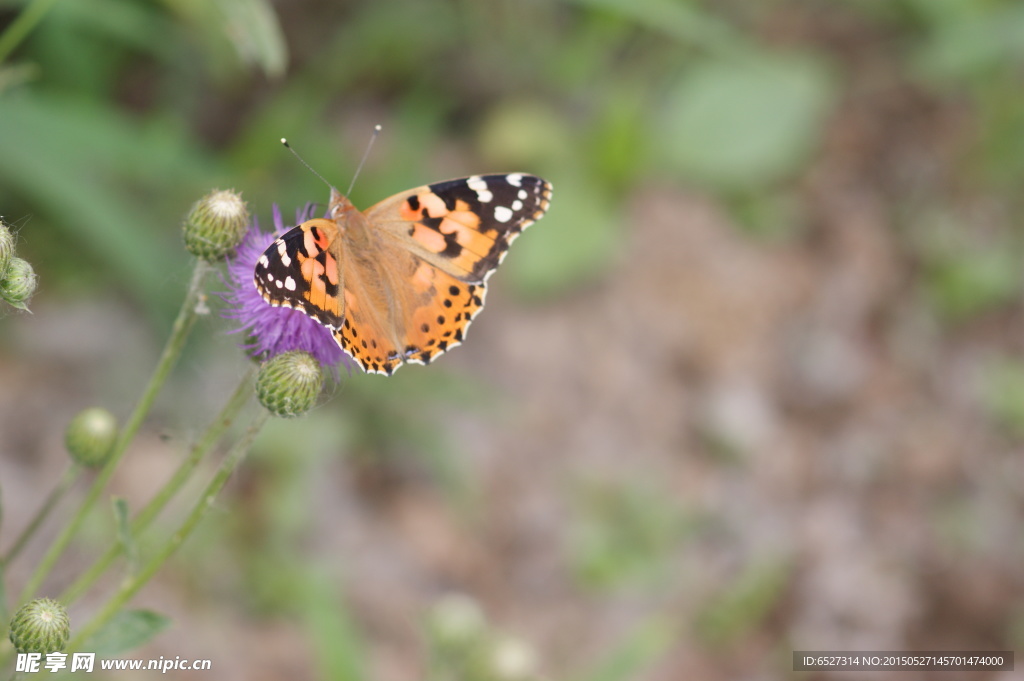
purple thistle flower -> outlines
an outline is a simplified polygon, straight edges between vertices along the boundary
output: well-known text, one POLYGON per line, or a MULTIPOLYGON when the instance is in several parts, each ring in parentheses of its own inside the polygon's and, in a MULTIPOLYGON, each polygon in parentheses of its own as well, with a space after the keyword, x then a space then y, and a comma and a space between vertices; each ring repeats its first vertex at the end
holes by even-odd
MULTIPOLYGON (((347 369, 351 368, 348 358, 325 327, 303 313, 289 308, 271 306, 261 296, 254 286, 254 269, 259 258, 275 239, 287 229, 283 222, 279 208, 275 203, 273 210, 274 233, 262 232, 255 217, 233 257, 228 260, 226 281, 227 289, 221 296, 227 305, 221 316, 238 322, 238 327, 231 333, 245 333, 246 341, 239 345, 251 356, 264 360, 292 350, 308 351, 323 366, 331 368, 337 377, 337 366, 343 363, 347 369)), ((298 211, 296 215, 297 224, 310 218, 312 205, 298 211)))

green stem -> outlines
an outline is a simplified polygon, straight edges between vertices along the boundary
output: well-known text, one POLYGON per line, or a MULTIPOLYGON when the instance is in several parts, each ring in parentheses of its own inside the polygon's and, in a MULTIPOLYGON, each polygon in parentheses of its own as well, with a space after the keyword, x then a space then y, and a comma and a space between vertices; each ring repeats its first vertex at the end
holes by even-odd
POLYGON ((0 566, 6 568, 13 559, 17 556, 51 512, 78 478, 82 471, 82 466, 72 463, 66 470, 59 481, 36 514, 9 549, 7 553, 0 561, 0 566))
POLYGON ((97 476, 76 514, 53 543, 22 591, 19 603, 27 602, 37 591, 103 492, 117 466, 152 406, 158 393, 182 351, 189 332, 198 316, 197 305, 203 292, 203 283, 212 266, 202 260, 197 260, 190 286, 155 370, 135 409, 121 431, 108 460, 97 476))
POLYGON ((42 19, 55 3, 57 0, 33 0, 18 16, 0 36, 0 63, 4 62, 12 51, 21 43, 42 19))
MULTIPOLYGON (((0 632, 6 633, 9 625, 10 614, 7 605, 6 582, 6 570, 5 566, 0 565, 0 632)), ((0 659, 4 658, 1 652, 0 654, 0 659)))
MULTIPOLYGON (((148 504, 137 513, 131 524, 132 535, 137 536, 147 528, 191 476, 199 463, 216 444, 252 395, 251 379, 256 369, 252 369, 246 374, 224 407, 193 447, 188 456, 179 466, 168 482, 162 487, 148 504)), ((60 602, 69 605, 80 597, 106 570, 124 549, 122 542, 114 542, 110 548, 58 598, 60 602)))
POLYGON ((129 578, 106 603, 93 619, 78 632, 68 644, 66 651, 70 652, 78 650, 79 646, 99 630, 149 581, 172 554, 178 549, 204 518, 212 506, 217 495, 223 488, 233 472, 244 458, 256 436, 269 417, 269 412, 262 410, 247 430, 225 457, 215 474, 200 496, 190 514, 161 550, 149 560, 143 568, 129 578))

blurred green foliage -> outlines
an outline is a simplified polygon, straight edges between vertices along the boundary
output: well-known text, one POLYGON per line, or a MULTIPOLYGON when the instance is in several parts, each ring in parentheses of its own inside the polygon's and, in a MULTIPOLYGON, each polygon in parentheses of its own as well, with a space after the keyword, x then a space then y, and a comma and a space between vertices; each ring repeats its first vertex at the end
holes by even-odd
POLYGON ((293 45, 290 67, 282 32, 268 3, 258 0, 176 1, 80 0, 56 3, 3 69, 0 123, 8 133, 0 137, 0 184, 9 216, 32 215, 22 231, 28 250, 56 280, 89 287, 116 286, 148 307, 167 296, 166 276, 180 265, 172 249, 182 208, 212 185, 232 186, 261 199, 254 212, 266 215, 272 200, 287 211, 325 193, 275 145, 287 135, 314 166, 333 179, 350 173, 364 138, 340 139, 338 131, 369 110, 385 121, 385 135, 354 195, 361 206, 406 186, 437 180, 437 173, 464 174, 485 169, 522 168, 551 177, 558 196, 543 229, 525 240, 508 276, 524 293, 545 296, 597 275, 622 238, 619 200, 632 185, 662 170, 724 188, 764 184, 794 173, 813 150, 832 97, 831 77, 811 55, 795 56, 763 48, 697 5, 666 2, 452 3, 433 0, 314 5, 318 20, 298 25, 307 35, 293 45), (477 161, 441 164, 443 148, 453 143, 477 161), (53 249, 37 233, 59 235, 65 248, 53 249))
POLYGON ((761 558, 747 564, 733 580, 720 592, 710 598, 695 622, 697 634, 710 645, 724 647, 738 642, 743 635, 751 631, 766 618, 783 597, 793 571, 792 565, 786 560, 761 558))
POLYGON ((1024 362, 1017 358, 1001 357, 990 360, 983 373, 981 389, 983 405, 991 419, 1001 427, 1006 434, 1018 440, 1024 439, 1024 362))
POLYGON ((342 681, 359 681, 368 677, 366 671, 368 663, 364 652, 365 644, 354 623, 343 596, 339 594, 332 575, 337 570, 327 566, 317 569, 307 568, 293 573, 291 577, 303 586, 301 596, 295 602, 298 612, 306 623, 312 650, 317 660, 320 678, 342 681))
POLYGON ((489 624, 476 603, 467 597, 459 595, 448 595, 435 602, 428 612, 425 624, 429 660, 424 678, 430 681, 538 681, 542 678, 536 667, 536 653, 528 643, 504 633, 489 624))
POLYGON ((831 76, 819 58, 803 55, 762 55, 756 63, 707 61, 694 65, 670 91, 664 127, 668 136, 665 144, 666 162, 677 168, 682 174, 725 190, 764 186, 791 176, 802 167, 818 141, 822 123, 834 96, 831 76))
POLYGON ((142 645, 172 624, 169 618, 149 610, 126 610, 116 615, 88 641, 88 649, 101 656, 110 657, 121 655, 142 645))
POLYGON ((572 554, 575 571, 581 583, 595 590, 610 590, 629 585, 664 584, 671 581, 674 560, 696 534, 699 523, 665 493, 652 489, 647 484, 627 483, 585 482, 579 486, 576 496, 576 512, 572 528, 572 554))
POLYGON ((574 677, 580 681, 622 681, 635 678, 664 655, 678 639, 680 625, 664 616, 654 615, 649 617, 625 636, 590 669, 574 677))
MULTIPOLYGON (((801 2, 781 0, 756 9, 736 3, 604 0, 462 3, 423 1, 308 3, 290 13, 291 45, 272 6, 264 0, 185 1, 81 0, 54 3, 5 0, 0 5, 11 19, 30 4, 48 9, 0 69, 0 185, 6 217, 20 225, 25 248, 52 291, 121 290, 160 321, 171 293, 166 278, 184 263, 173 247, 183 207, 213 185, 232 186, 255 198, 254 212, 265 215, 274 201, 287 212, 309 200, 324 201, 324 191, 275 145, 287 135, 316 168, 343 185, 366 137, 352 132, 361 121, 385 121, 385 135, 354 195, 360 205, 441 175, 519 167, 551 177, 557 198, 543 228, 522 242, 504 277, 522 293, 543 298, 598 276, 623 237, 621 198, 639 183, 671 177, 718 193, 733 206, 742 225, 776 234, 801 220, 787 188, 816 153, 825 123, 839 100, 845 74, 824 48, 772 46, 751 29, 767 14, 807 9, 801 2)), ((1012 0, 849 0, 843 3, 813 3, 897 34, 906 77, 939 96, 967 97, 979 117, 979 134, 963 172, 1010 189, 1024 175, 1024 98, 1011 86, 1023 56, 1024 10, 1012 0)), ((936 270, 937 305, 969 313, 976 299, 998 298, 1006 277, 1004 262, 981 254, 976 263, 947 263, 936 270)))
POLYGON ((967 219, 956 215, 951 209, 933 206, 916 214, 910 242, 921 264, 921 283, 929 304, 940 320, 951 324, 964 323, 983 314, 1003 309, 1017 299, 1020 293, 1019 265, 1021 254, 1014 242, 1013 234, 1003 230, 972 229, 967 219))

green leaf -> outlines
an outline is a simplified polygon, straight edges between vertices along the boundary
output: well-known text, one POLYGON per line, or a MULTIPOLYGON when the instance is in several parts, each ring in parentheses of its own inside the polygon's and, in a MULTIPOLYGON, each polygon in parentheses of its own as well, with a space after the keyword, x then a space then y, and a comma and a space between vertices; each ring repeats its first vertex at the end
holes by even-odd
POLYGON ((210 54, 209 65, 226 77, 233 68, 228 48, 242 64, 259 66, 269 77, 278 77, 284 74, 287 67, 287 49, 282 30, 272 6, 267 0, 215 0, 211 2, 204 0, 164 0, 165 4, 184 17, 198 31, 204 35, 205 46, 210 54))
POLYGON ((47 14, 57 0, 34 0, 26 4, 25 8, 0 34, 0 63, 4 62, 12 51, 24 40, 47 14))
POLYGON ((125 499, 118 497, 114 497, 112 501, 116 525, 117 540, 121 545, 129 567, 129 571, 134 571, 137 564, 138 554, 137 545, 132 534, 131 530, 128 505, 125 499))
POLYGON ((284 74, 287 64, 287 49, 282 31, 273 8, 266 0, 214 0, 224 19, 225 31, 243 62, 257 64, 269 77, 278 77, 284 74))
POLYGON ((757 61, 730 62, 704 61, 694 66, 669 94, 664 127, 667 134, 663 148, 668 165, 689 178, 706 182, 720 189, 746 188, 776 181, 795 171, 816 146, 833 99, 834 89, 830 73, 814 58, 807 56, 763 56, 757 61))
POLYGON ((119 613, 112 618, 96 633, 83 643, 82 648, 103 657, 115 656, 141 646, 172 624, 169 618, 149 610, 132 610, 119 613))

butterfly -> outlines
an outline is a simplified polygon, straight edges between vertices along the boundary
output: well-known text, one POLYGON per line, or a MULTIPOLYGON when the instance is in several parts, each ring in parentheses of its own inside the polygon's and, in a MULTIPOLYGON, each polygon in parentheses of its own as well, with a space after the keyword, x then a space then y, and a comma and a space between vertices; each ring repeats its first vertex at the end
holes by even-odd
POLYGON ((365 211, 358 210, 348 198, 332 187, 327 217, 308 220, 281 235, 257 260, 253 283, 267 304, 299 310, 326 327, 340 346, 365 372, 389 375, 405 363, 425 364, 463 341, 470 323, 484 306, 487 279, 501 263, 513 239, 547 212, 552 194, 552 184, 534 175, 514 173, 471 176, 418 187, 387 198, 365 211))

